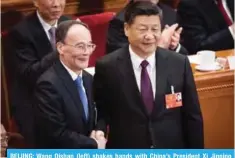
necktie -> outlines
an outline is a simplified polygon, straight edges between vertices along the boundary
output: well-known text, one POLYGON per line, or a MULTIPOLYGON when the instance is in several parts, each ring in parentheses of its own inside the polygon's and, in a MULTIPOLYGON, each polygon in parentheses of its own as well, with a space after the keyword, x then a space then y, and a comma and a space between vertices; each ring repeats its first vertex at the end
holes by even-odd
POLYGON ((222 3, 222 0, 217 0, 217 5, 225 20, 228 26, 232 25, 232 21, 229 17, 222 3))
POLYGON ((145 60, 140 64, 142 68, 141 75, 141 96, 144 103, 148 112, 149 112, 149 114, 151 113, 154 105, 153 92, 151 84, 151 81, 148 74, 146 67, 147 67, 149 63, 145 60))
POLYGON ((55 47, 56 43, 56 27, 51 27, 49 31, 50 39, 50 40, 53 50, 55 50, 56 46, 55 47))
POLYGON ((86 94, 83 88, 82 79, 79 75, 75 81, 77 88, 80 98, 81 102, 82 102, 84 111, 85 112, 86 120, 88 119, 88 114, 89 116, 88 111, 89 113, 88 108, 88 102, 86 94))

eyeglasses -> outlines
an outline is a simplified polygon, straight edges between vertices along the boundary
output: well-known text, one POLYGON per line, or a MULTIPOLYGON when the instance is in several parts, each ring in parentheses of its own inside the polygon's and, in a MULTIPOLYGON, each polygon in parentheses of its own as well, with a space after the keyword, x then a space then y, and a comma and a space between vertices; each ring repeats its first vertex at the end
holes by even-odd
POLYGON ((92 43, 87 43, 81 42, 75 45, 72 45, 65 43, 62 44, 75 48, 77 51, 84 53, 83 52, 89 51, 91 53, 95 50, 96 46, 96 45, 92 43))

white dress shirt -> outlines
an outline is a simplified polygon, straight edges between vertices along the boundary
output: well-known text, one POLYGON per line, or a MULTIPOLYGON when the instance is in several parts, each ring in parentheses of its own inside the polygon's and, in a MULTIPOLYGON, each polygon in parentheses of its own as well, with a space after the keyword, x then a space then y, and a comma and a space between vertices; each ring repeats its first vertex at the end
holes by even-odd
POLYGON ((56 27, 57 29, 58 22, 57 20, 54 26, 52 26, 43 20, 43 19, 38 12, 37 10, 37 15, 39 20, 42 25, 45 32, 49 40, 50 40, 51 36, 50 38, 49 29, 50 31, 51 27, 56 27))
POLYGON ((79 75, 81 78, 82 89, 84 90, 85 94, 86 94, 85 88, 84 88, 83 84, 82 71, 81 72, 78 76, 73 70, 72 70, 68 67, 61 61, 60 61, 66 70, 67 70, 71 77, 74 82, 76 80, 79 75))
POLYGON ((130 57, 134 71, 135 76, 138 88, 141 93, 141 88, 140 90, 141 84, 141 72, 142 68, 140 64, 141 64, 143 60, 144 60, 148 61, 149 65, 147 67, 147 71, 149 75, 151 82, 154 98, 155 98, 156 88, 156 63, 155 52, 150 56, 146 59, 144 59, 138 56, 132 49, 130 45, 129 46, 130 57))

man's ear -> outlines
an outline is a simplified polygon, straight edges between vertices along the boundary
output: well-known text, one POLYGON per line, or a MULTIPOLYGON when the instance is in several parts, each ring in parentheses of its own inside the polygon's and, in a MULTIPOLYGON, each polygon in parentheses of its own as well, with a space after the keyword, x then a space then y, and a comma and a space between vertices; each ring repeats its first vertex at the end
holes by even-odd
POLYGON ((59 42, 57 42, 56 45, 57 50, 59 54, 63 54, 64 50, 64 49, 63 45, 64 47, 63 43, 59 42))
POLYGON ((125 21, 124 26, 124 31, 126 36, 128 37, 129 35, 129 26, 130 28, 129 23, 128 25, 125 21))

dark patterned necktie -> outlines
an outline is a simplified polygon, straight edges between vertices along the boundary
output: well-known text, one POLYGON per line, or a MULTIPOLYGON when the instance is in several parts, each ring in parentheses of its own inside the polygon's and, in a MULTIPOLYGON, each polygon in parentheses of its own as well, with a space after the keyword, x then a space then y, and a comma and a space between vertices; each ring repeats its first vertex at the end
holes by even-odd
POLYGON ((50 31, 49 29, 50 40, 53 50, 57 49, 56 48, 56 27, 51 27, 50 31))
POLYGON ((152 87, 150 78, 146 67, 147 67, 149 63, 145 60, 140 64, 142 68, 141 75, 141 93, 142 99, 145 105, 147 110, 149 113, 149 115, 152 111, 154 104, 154 100, 152 87))

